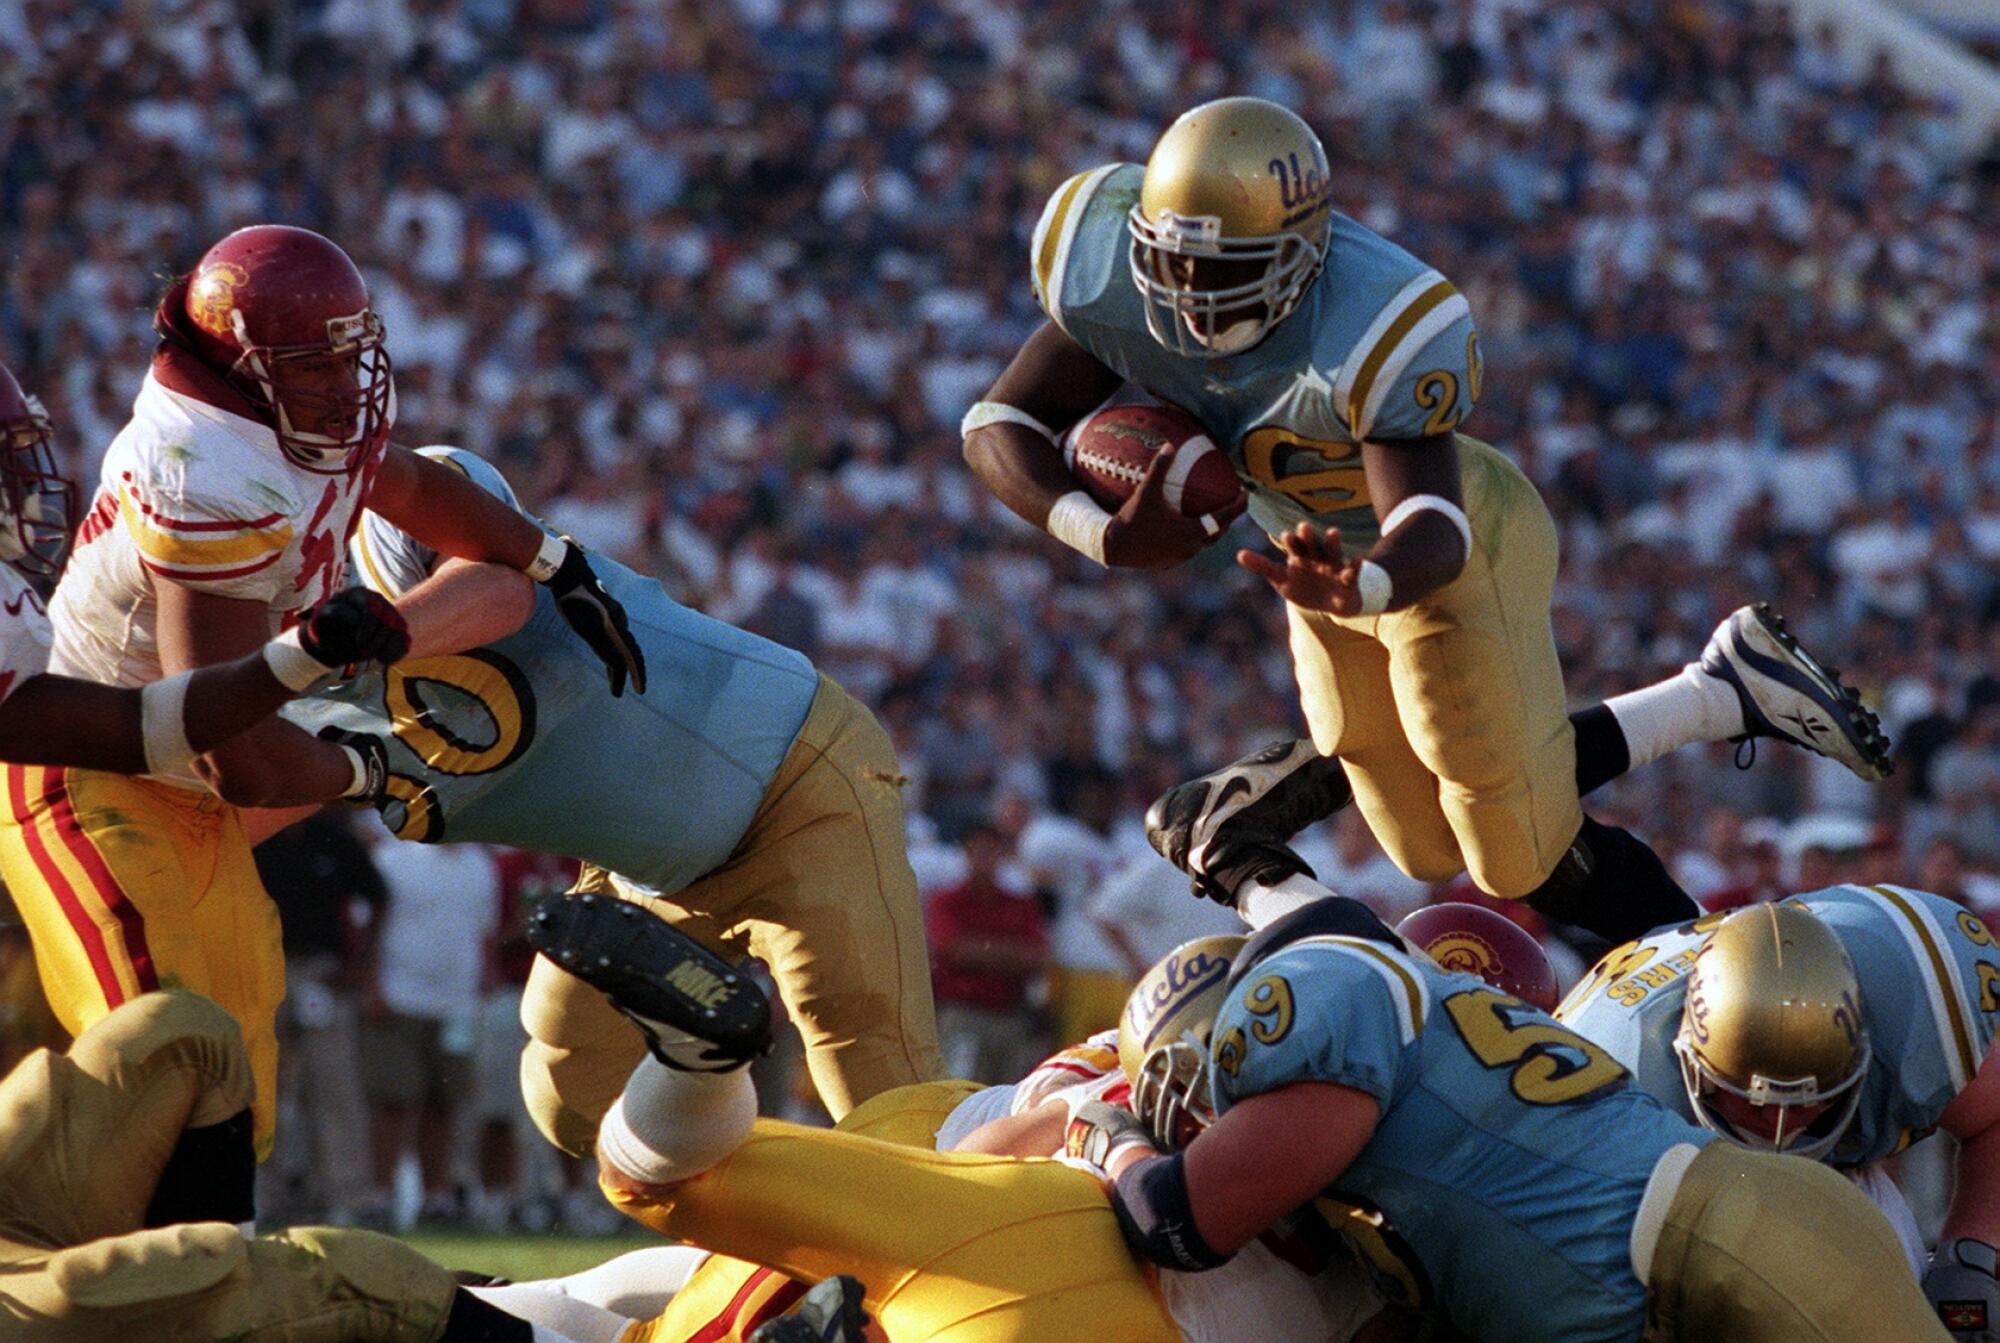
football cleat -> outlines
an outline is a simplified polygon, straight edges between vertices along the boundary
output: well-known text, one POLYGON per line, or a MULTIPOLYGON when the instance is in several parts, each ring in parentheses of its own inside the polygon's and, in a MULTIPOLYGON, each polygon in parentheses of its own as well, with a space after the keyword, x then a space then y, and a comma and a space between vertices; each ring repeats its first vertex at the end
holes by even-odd
POLYGON ((839 1275, 820 1282, 808 1291, 793 1310, 756 1328, 747 1338, 746 1343, 863 1343, 865 1323, 863 1308, 864 1286, 858 1279, 849 1275, 839 1275))
POLYGON ((1697 663, 1704 673, 1728 683, 1739 697, 1746 730, 1736 741, 1772 738, 1838 761, 1864 780, 1877 782, 1891 773, 1890 745, 1877 716, 1863 704, 1857 691, 1841 682, 1837 671, 1814 658, 1787 629, 1784 620, 1764 602, 1737 609, 1717 627, 1697 663))
POLYGON ((530 918, 526 938, 536 951, 600 991, 642 1032, 654 1057, 668 1067, 693 1072, 728 1072, 767 1052, 771 1042, 771 1012, 767 996, 754 979, 641 906, 615 897, 586 894, 543 899, 530 918))
POLYGON ((1311 875, 1311 869, 1287 845, 1300 829, 1336 813, 1350 802, 1353 793, 1338 759, 1321 755, 1310 741, 1285 741, 1271 744, 1220 769, 1175 786, 1149 806, 1144 823, 1150 844, 1164 857, 1190 876, 1194 892, 1234 908, 1242 882, 1253 879, 1269 886, 1293 874, 1311 875))

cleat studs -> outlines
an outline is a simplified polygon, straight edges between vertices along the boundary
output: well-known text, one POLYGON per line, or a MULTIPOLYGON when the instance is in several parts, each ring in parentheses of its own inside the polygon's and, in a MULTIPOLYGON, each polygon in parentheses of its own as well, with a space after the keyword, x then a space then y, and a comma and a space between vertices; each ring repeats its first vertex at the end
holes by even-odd
POLYGON ((738 976, 733 973, 724 975, 723 979, 724 985, 733 986, 738 982, 738 976))
POLYGON ((602 969, 608 969, 611 964, 611 958, 607 955, 602 955, 597 958, 597 968, 602 969))
POLYGON ((705 1019, 713 1019, 717 1016, 715 1008, 707 1008, 703 1010, 705 1019))
POLYGON ((595 902, 595 896, 591 894, 585 894, 579 898, 584 906, 592 906, 595 902))

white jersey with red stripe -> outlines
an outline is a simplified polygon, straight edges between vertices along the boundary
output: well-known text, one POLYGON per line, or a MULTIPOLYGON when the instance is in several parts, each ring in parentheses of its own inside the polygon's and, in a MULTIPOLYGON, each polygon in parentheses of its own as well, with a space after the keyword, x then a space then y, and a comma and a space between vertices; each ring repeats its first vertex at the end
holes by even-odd
POLYGON ((11 566, 0 564, 0 703, 26 681, 48 670, 52 637, 51 626, 39 596, 11 566))
POLYGON ((98 489, 51 607, 55 635, 52 671, 112 685, 137 687, 162 675, 156 636, 156 582, 163 579, 203 593, 264 603, 276 633, 298 610, 328 597, 342 584, 346 543, 374 473, 374 464, 339 476, 307 472, 286 459, 269 427, 162 382, 158 371, 148 373, 128 423, 106 452, 98 489))

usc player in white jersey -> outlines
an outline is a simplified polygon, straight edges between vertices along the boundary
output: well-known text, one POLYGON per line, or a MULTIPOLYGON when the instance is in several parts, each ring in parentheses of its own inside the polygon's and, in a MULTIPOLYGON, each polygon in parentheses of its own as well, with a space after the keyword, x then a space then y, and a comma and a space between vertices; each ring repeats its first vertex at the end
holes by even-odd
MULTIPOLYGON (((383 331, 358 270, 336 244, 308 230, 264 224, 227 235, 167 291, 154 317, 159 343, 127 425, 110 446, 70 564, 51 606, 54 672, 129 689, 251 653, 342 584, 345 543, 364 503, 444 555, 519 568, 550 587, 565 618, 608 664, 612 694, 644 689, 644 664, 619 604, 604 591, 579 546, 544 532, 449 468, 387 443, 396 404, 383 331)), ((130 997, 164 985, 192 989, 220 1002, 242 1025, 253 1063, 260 1153, 272 1138, 277 1006, 284 993, 278 914, 259 883, 238 807, 378 800, 387 773, 378 742, 316 738, 287 723, 269 720, 198 758, 192 767, 132 778, 95 770, 7 767, 8 808, 0 817, 0 869, 28 920, 52 1008, 75 1034, 130 997)), ((468 628, 465 646, 486 636, 468 628)))

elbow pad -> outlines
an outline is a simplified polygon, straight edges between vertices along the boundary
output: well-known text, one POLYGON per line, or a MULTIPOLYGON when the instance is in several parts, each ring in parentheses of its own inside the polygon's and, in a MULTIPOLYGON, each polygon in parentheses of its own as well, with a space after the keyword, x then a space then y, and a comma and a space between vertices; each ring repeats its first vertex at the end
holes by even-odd
POLYGON ((1219 1267, 1233 1256, 1216 1252, 1206 1243, 1196 1226, 1189 1201, 1182 1153, 1146 1159, 1125 1170, 1110 1191, 1112 1205, 1125 1241, 1135 1255, 1159 1267, 1195 1273, 1219 1267))

